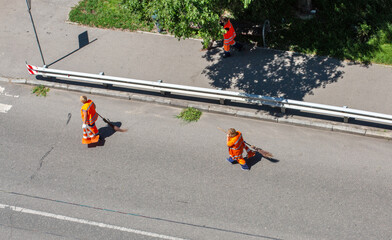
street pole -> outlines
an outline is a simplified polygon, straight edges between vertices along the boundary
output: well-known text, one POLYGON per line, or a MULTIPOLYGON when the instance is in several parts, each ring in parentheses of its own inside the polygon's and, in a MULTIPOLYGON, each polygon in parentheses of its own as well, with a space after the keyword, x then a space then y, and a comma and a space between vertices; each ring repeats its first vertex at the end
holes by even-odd
POLYGON ((30 16, 34 31, 36 38, 37 43, 39 48, 40 53, 43 63, 44 66, 46 66, 44 58, 42 52, 40 44, 36 30, 35 26, 31 12, 31 0, 26 0, 26 2, 28 10, 30 16))

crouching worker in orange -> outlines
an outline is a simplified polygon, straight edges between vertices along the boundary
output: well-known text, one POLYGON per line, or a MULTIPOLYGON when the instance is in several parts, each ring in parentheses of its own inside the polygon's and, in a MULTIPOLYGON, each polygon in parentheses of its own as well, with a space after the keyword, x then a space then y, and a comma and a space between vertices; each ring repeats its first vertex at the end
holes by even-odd
POLYGON ((96 120, 98 119, 98 115, 95 110, 96 106, 92 100, 88 100, 86 96, 82 96, 81 95, 80 100, 83 104, 83 105, 81 109, 81 115, 83 122, 82 128, 83 130, 83 135, 82 144, 88 144, 95 143, 99 141, 99 132, 95 124, 96 120))
POLYGON ((247 155, 248 158, 255 156, 255 153, 252 151, 246 146, 242 136, 241 132, 237 131, 233 128, 230 128, 227 133, 227 145, 229 149, 229 151, 230 157, 226 160, 233 164, 237 161, 241 166, 243 170, 249 170, 249 167, 246 162, 242 155, 243 153, 243 149, 245 148, 247 155))

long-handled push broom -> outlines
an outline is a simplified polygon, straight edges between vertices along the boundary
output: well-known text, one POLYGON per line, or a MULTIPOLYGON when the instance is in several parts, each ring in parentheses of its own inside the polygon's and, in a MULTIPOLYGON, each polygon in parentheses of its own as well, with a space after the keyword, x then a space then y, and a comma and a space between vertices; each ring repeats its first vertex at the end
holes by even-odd
POLYGON ((273 155, 269 152, 262 149, 253 145, 251 145, 244 141, 244 143, 254 150, 258 152, 266 158, 271 159, 273 158, 273 155))
MULTIPOLYGON (((262 156, 269 159, 273 158, 273 155, 269 152, 262 149, 253 145, 251 145, 244 141, 245 144, 249 146, 255 151, 256 151, 262 155, 264 155, 262 156)), ((219 127, 216 127, 220 130, 227 134, 227 132, 223 129, 219 127)))
POLYGON ((128 130, 126 129, 122 129, 116 126, 112 123, 111 123, 109 119, 103 117, 98 113, 97 113, 99 117, 101 117, 103 121, 109 125, 114 131, 122 132, 126 132, 128 130))

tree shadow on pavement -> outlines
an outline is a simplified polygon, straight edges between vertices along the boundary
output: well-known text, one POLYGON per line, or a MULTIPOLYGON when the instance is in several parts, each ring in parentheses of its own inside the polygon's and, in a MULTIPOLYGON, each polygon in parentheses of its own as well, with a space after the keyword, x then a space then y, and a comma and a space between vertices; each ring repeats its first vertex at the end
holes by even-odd
POLYGON ((257 48, 246 50, 240 52, 236 51, 232 51, 232 57, 223 59, 221 56, 216 56, 222 52, 216 48, 207 52, 203 57, 212 64, 206 67, 202 73, 209 78, 211 86, 217 88, 239 90, 249 94, 255 94, 273 97, 279 97, 296 100, 303 100, 307 94, 313 94, 313 89, 324 87, 328 84, 339 81, 344 72, 340 69, 344 66, 340 60, 325 57, 304 55, 296 53, 257 48))

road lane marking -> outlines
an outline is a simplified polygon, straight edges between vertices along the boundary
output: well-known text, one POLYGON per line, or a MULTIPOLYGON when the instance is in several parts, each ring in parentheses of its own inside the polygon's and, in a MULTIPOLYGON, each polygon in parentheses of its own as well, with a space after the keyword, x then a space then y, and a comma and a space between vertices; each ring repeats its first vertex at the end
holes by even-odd
POLYGON ((157 238, 171 240, 186 240, 184 239, 170 236, 154 233, 139 230, 128 228, 113 225, 82 219, 76 218, 45 212, 14 206, 4 204, 0 204, 0 208, 5 209, 9 209, 16 212, 24 213, 42 216, 56 219, 66 221, 83 224, 104 228, 115 230, 132 233, 157 238))
MULTIPOLYGON (((9 94, 6 92, 5 91, 4 95, 8 97, 12 97, 17 98, 20 96, 18 95, 13 95, 9 94)), ((0 86, 0 95, 3 95, 4 90, 6 89, 0 86)))
POLYGON ((3 113, 7 113, 7 111, 9 111, 11 109, 12 105, 9 105, 0 103, 0 112, 3 113))
MULTIPOLYGON (((200 225, 187 222, 183 222, 169 219, 160 218, 149 216, 133 213, 126 212, 98 207, 91 206, 83 204, 69 202, 58 200, 37 196, 20 193, 15 192, 7 191, 0 189, 0 192, 4 193, 9 194, 31 198, 47 201, 75 206, 103 211, 120 214, 143 218, 152 220, 157 221, 161 221, 181 225, 205 229, 227 233, 236 234, 255 237, 264 239, 277 240, 281 240, 283 239, 268 236, 249 233, 215 227, 212 226, 200 225)), ((237 238, 240 239, 242 238, 237 238)))

